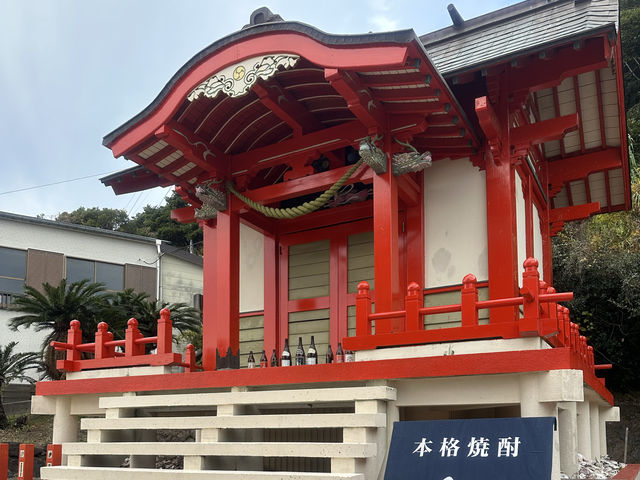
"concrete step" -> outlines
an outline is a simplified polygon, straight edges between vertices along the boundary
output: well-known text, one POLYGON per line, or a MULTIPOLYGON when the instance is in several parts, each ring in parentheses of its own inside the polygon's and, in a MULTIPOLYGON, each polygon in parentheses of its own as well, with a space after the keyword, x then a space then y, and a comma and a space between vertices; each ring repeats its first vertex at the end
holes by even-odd
POLYGON ((156 442, 115 442, 111 443, 63 443, 63 454, 71 456, 90 455, 119 455, 128 456, 134 451, 136 455, 183 456, 222 456, 277 457, 341 458, 364 458, 376 456, 377 450, 377 445, 373 443, 326 443, 304 442, 156 442))
POLYGON ((294 414, 272 415, 247 415, 225 416, 155 417, 117 418, 110 419, 102 418, 85 418, 81 420, 81 428, 85 430, 150 430, 161 429, 165 430, 178 429, 192 429, 196 430, 210 428, 235 429, 290 429, 313 428, 374 427, 386 427, 386 414, 348 414, 338 413, 336 414, 294 414))
POLYGON ((245 471, 196 471, 125 468, 97 467, 46 467, 41 469, 41 479, 46 480, 111 480, 115 479, 122 480, 155 480, 159 478, 164 478, 174 480, 225 480, 229 479, 246 480, 365 480, 365 476, 361 474, 345 473, 316 473, 294 472, 267 472, 245 471))
POLYGON ((349 402, 361 400, 377 400, 392 401, 396 400, 396 388, 385 386, 372 386, 370 387, 321 388, 281 390, 260 390, 239 392, 193 393, 183 394, 120 396, 100 398, 99 403, 100 408, 141 408, 164 407, 208 407, 220 405, 274 405, 349 402))

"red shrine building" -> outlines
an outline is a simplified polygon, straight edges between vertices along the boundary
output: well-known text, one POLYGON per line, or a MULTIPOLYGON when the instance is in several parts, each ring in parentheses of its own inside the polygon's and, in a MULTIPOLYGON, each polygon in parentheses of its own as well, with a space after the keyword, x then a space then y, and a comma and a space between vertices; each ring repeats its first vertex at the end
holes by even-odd
POLYGON ((199 222, 204 232, 203 348, 201 365, 196 364, 192 347, 183 355, 173 352, 169 311, 159 320, 157 337, 142 337, 131 319, 125 340, 114 339, 102 323, 93 343, 82 343, 79 323, 70 326, 68 342, 55 345, 68 353, 58 365, 67 371, 67 380, 38 383, 33 412, 55 414, 54 442, 62 443, 66 465, 41 470, 45 479, 147 478, 159 457, 178 455, 182 470, 155 470, 152 475, 175 479, 210 478, 383 479, 393 421, 555 416, 552 479, 576 473, 578 452, 591 459, 606 454, 606 423, 620 417, 600 371, 592 349, 564 305, 573 294, 554 290, 550 239, 569 221, 629 208, 631 203, 616 0, 530 0, 466 21, 450 6, 452 26, 419 37, 412 30, 335 36, 259 8, 248 25, 197 53, 169 81, 151 105, 105 137, 103 145, 137 165, 101 180, 118 194, 171 184, 188 205, 171 213, 180 222, 199 222), (307 354, 312 335, 318 358, 313 365, 280 367, 286 338, 293 358, 299 337, 307 354), (192 442, 159 441, 158 430, 192 431, 192 442), (325 364, 325 351, 346 350, 349 362, 325 364), (246 369, 250 351, 259 365, 262 351, 278 365, 246 369), (77 442, 78 427, 87 431, 87 442, 77 442), (157 345, 156 353, 145 354, 148 342, 157 345))

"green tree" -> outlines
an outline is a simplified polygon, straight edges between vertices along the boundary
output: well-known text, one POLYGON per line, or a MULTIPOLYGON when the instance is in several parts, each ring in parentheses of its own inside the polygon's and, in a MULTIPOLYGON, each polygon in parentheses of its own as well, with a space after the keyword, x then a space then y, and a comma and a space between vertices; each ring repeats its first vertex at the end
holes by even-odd
POLYGON ((31 383, 35 381, 27 372, 34 369, 37 371, 41 370, 42 365, 39 359, 39 354, 31 352, 14 353, 14 349, 18 342, 10 342, 4 347, 0 346, 0 429, 8 427, 8 421, 2 400, 2 394, 5 388, 9 383, 25 381, 31 383))
POLYGON ((627 121, 629 133, 635 144, 640 146, 640 0, 628 0, 621 3, 620 22, 623 76, 625 91, 625 100, 627 121))
POLYGON ((71 212, 62 212, 56 217, 56 221, 76 224, 110 230, 118 230, 127 223, 129 220, 126 210, 122 210, 107 208, 99 208, 95 207, 89 208, 81 207, 71 212))
POLYGON ((103 318, 110 317, 109 327, 116 338, 124 338, 124 334, 129 318, 135 318, 138 322, 139 329, 144 336, 155 336, 157 331, 157 321, 160 317, 160 311, 164 308, 170 309, 173 328, 181 335, 190 332, 199 332, 202 324, 201 314, 198 310, 183 303, 170 303, 153 300, 145 293, 134 292, 131 288, 120 292, 113 292, 108 294, 109 309, 105 311, 103 318))
POLYGON ((50 345, 51 340, 65 342, 71 320, 78 319, 81 323, 85 342, 91 342, 97 325, 103 313, 109 306, 106 301, 105 288, 102 284, 91 283, 86 280, 70 283, 63 279, 58 286, 53 286, 47 283, 43 284, 43 293, 30 286, 25 286, 25 293, 15 298, 12 310, 20 314, 10 319, 9 325, 14 330, 21 328, 31 328, 37 331, 46 331, 47 333, 42 345, 43 356, 46 369, 46 375, 52 379, 60 379, 63 375, 56 369, 56 361, 59 356, 50 345))
POLYGON ((182 224, 171 219, 171 210, 187 206, 186 202, 174 192, 167 200, 165 205, 158 207, 152 207, 148 205, 138 214, 132 219, 121 227, 119 231, 157 238, 171 242, 175 246, 179 247, 183 246, 187 246, 192 242, 196 245, 200 245, 202 241, 202 232, 197 223, 182 224))

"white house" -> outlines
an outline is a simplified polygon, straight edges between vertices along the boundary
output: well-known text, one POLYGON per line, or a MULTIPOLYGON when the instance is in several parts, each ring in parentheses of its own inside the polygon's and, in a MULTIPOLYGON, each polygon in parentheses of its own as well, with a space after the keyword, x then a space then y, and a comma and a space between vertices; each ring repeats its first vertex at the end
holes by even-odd
POLYGON ((20 330, 16 333, 8 328, 8 321, 16 314, 9 309, 15 295, 23 293, 25 284, 40 289, 44 282, 56 285, 64 278, 71 282, 83 279, 104 283, 108 290, 118 291, 130 288, 170 303, 182 302, 197 307, 202 293, 202 258, 161 240, 119 232, 19 215, 0 211, 0 346, 12 341, 18 341, 17 351, 39 351, 46 333, 20 330))

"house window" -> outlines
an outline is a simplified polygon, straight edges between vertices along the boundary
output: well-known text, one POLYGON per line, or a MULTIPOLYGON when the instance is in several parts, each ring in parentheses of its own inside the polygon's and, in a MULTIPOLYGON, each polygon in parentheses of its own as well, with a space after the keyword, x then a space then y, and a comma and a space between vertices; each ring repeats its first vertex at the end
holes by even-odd
POLYGON ((66 277, 68 282, 74 282, 86 279, 92 282, 96 282, 105 284, 107 290, 116 291, 124 290, 124 266, 120 265, 95 261, 71 258, 67 258, 67 264, 66 277))
POLYGON ((13 295, 25 293, 24 292, 26 265, 26 251, 2 247, 0 247, 0 309, 12 303, 12 299, 13 295))

